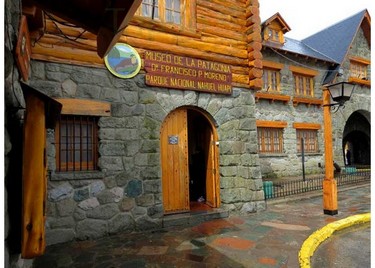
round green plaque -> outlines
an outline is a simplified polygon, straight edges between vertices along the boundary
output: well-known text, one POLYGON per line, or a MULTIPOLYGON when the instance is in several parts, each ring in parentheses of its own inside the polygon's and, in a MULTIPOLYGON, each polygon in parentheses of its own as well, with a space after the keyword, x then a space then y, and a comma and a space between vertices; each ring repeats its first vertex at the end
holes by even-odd
POLYGON ((109 71, 114 75, 121 78, 130 78, 135 76, 139 71, 141 67, 141 59, 137 51, 132 47, 126 44, 121 43, 117 43, 104 58, 105 64, 109 71))

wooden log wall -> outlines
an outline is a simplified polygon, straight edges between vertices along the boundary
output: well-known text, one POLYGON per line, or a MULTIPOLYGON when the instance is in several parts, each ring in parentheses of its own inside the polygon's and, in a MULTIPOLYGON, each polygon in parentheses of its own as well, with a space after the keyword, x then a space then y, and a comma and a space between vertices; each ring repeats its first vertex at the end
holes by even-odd
MULTIPOLYGON (((262 85, 261 78, 262 74, 261 31, 258 0, 189 0, 189 5, 195 6, 194 12, 187 14, 196 18, 195 23, 190 23, 189 27, 185 28, 170 24, 162 24, 147 18, 136 16, 131 20, 130 24, 124 31, 118 42, 126 43, 136 48, 143 59, 145 50, 152 50, 184 56, 218 62, 231 65, 233 75, 232 80, 233 85, 247 88, 260 89, 262 85), (196 29, 192 29, 191 25, 196 26, 196 29)), ((69 26, 53 21, 46 16, 45 34, 32 45, 32 58, 40 60, 105 68, 104 61, 96 54, 96 36, 79 28, 69 26)))

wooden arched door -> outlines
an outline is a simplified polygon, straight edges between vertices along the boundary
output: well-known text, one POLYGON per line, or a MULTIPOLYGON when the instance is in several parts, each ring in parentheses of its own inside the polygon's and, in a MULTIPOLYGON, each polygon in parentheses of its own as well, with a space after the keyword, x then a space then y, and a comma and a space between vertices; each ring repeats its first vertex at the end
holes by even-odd
POLYGON ((178 109, 167 116, 162 126, 160 139, 161 145, 162 175, 162 187, 164 211, 166 214, 180 212, 189 211, 190 206, 189 201, 189 191, 188 168, 188 153, 187 120, 187 109, 178 109))
POLYGON ((191 180, 189 172, 189 151, 193 152, 198 145, 204 152, 204 179, 205 203, 212 207, 219 207, 220 202, 219 187, 218 160, 218 151, 216 130, 209 118, 200 111, 195 108, 190 108, 184 107, 171 112, 166 118, 161 128, 161 150, 163 205, 165 214, 185 212, 190 210, 190 201, 189 184, 191 180), (199 131, 198 138, 200 144, 189 145, 189 139, 188 135, 199 131), (190 124, 190 131, 187 129, 190 124))

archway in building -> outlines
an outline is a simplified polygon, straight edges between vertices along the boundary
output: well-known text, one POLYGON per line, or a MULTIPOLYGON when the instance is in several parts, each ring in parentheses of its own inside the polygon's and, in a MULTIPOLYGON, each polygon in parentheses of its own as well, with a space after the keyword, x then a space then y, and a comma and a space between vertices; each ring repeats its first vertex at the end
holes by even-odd
POLYGON ((371 160, 370 157, 371 153, 370 124, 369 120, 370 116, 370 113, 366 111, 355 111, 349 118, 346 123, 344 131, 343 144, 343 154, 345 165, 359 166, 366 165, 370 165, 371 160))
POLYGON ((199 205, 200 208, 209 207, 218 207, 220 203, 219 190, 218 161, 217 132, 211 118, 200 109, 193 107, 182 107, 173 111, 167 116, 162 125, 160 138, 161 146, 162 182, 164 214, 187 212, 195 208, 199 205))

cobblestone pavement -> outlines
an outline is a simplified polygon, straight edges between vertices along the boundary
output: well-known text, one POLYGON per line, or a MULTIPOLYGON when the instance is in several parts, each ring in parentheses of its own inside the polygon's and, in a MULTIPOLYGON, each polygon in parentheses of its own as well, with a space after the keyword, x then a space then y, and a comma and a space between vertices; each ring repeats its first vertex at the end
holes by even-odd
MULTIPOLYGON (((96 240, 73 242, 55 245, 47 247, 45 255, 35 260, 33 267, 53 268, 70 267, 160 267, 249 267, 257 268, 274 267, 299 267, 298 253, 304 240, 316 230, 333 221, 345 218, 352 215, 370 212, 370 185, 366 185, 344 190, 339 189, 338 198, 338 215, 332 216, 323 214, 322 201, 322 196, 301 200, 278 203, 269 203, 266 210, 245 216, 233 215, 227 218, 213 220, 190 227, 176 227, 140 233, 120 234, 96 240)), ((331 258, 341 258, 340 254, 344 254, 353 264, 363 257, 349 251, 332 253, 331 258)), ((317 251, 317 259, 324 258, 325 250, 322 254, 317 251)), ((370 251, 369 244, 363 243, 364 250, 370 251)), ((352 239, 345 239, 345 243, 354 243, 352 239)))

